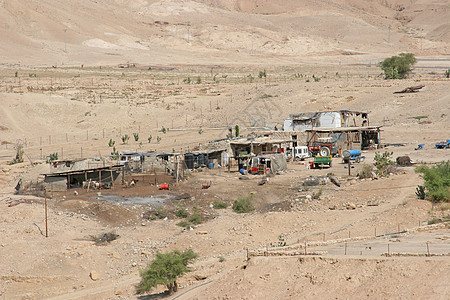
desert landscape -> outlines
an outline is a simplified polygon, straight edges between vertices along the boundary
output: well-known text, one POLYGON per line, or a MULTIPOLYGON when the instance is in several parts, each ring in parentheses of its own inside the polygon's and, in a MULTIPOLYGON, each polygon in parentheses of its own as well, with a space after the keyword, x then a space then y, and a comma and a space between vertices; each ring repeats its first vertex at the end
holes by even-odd
POLYGON ((450 223, 448 202, 435 203, 417 198, 416 189, 424 180, 415 170, 420 165, 432 166, 450 159, 450 149, 435 149, 435 144, 450 139, 450 79, 445 75, 450 69, 450 3, 437 0, 327 0, 323 1, 171 0, 108 1, 104 0, 44 1, 0 0, 0 241, 0 299, 448 299, 450 294, 450 223), (42 187, 43 178, 57 165, 49 158, 57 152, 57 162, 88 160, 89 169, 118 164, 114 153, 149 152, 171 155, 225 148, 230 144, 229 128, 238 125, 242 137, 257 137, 279 133, 291 113, 346 111, 368 112, 371 125, 381 126, 381 149, 362 150, 363 161, 349 166, 336 156, 330 168, 308 169, 309 161, 287 160, 287 170, 268 175, 240 174, 235 160, 231 166, 204 167, 185 172, 180 180, 168 172, 128 172, 111 188, 97 189, 78 186, 62 191, 38 189, 24 193, 19 185, 42 187), (141 271, 157 253, 191 248, 197 254, 190 271, 178 279, 178 291, 169 296, 162 284, 145 295, 135 294, 141 271), (407 79, 385 79, 378 63, 389 56, 412 52, 418 61, 407 79), (366 168, 373 167, 375 155, 392 151, 392 159, 408 155, 413 165, 395 166, 386 176, 360 176, 366 168), (237 213, 231 208, 237 199, 250 199, 255 209, 248 213, 237 213), (414 93, 395 93, 410 87, 424 86, 414 93), (311 179, 321 181, 316 185, 305 184, 311 179), (17 161, 18 148, 23 151, 21 161, 17 161), (161 189, 161 184, 168 184, 169 190, 161 189), (226 208, 219 209, 215 204, 223 203, 226 208))

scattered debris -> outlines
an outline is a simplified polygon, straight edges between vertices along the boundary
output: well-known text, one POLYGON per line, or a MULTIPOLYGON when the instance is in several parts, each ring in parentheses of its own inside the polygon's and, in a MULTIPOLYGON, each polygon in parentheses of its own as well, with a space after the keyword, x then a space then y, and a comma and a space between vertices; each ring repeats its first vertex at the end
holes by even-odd
POLYGON ((420 91, 424 86, 425 85, 421 85, 417 86, 414 86, 408 87, 400 91, 396 92, 394 92, 394 94, 405 93, 414 93, 420 91))
POLYGON ((208 183, 203 183, 202 185, 202 189, 209 189, 211 186, 211 181, 208 183))
POLYGON ((422 150, 425 144, 419 144, 418 147, 417 147, 413 150, 422 150))
POLYGON ((330 181, 334 184, 339 187, 341 186, 339 179, 335 176, 329 176, 330 181))
POLYGON ((450 148, 450 139, 446 140, 448 141, 443 141, 435 144, 435 149, 445 149, 450 148))
POLYGON ((95 271, 91 271, 89 275, 89 278, 90 276, 91 280, 96 281, 100 280, 100 278, 99 274, 95 271))
POLYGON ((105 245, 110 242, 119 238, 119 235, 112 232, 108 232, 110 233, 104 233, 98 236, 90 236, 93 242, 94 241, 96 244, 97 245, 105 245))

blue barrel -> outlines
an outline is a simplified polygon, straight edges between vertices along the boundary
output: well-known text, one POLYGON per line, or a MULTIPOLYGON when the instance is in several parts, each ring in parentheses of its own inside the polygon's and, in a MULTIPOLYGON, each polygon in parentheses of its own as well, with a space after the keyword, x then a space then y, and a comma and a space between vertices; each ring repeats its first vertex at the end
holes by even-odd
POLYGON ((343 157, 346 158, 359 156, 361 155, 361 151, 358 149, 354 149, 352 150, 347 150, 343 151, 343 157))
POLYGON ((209 164, 209 169, 213 169, 214 168, 214 164, 215 163, 211 162, 209 164))
POLYGON ((247 174, 247 170, 243 168, 242 167, 239 171, 242 175, 246 175, 247 174))

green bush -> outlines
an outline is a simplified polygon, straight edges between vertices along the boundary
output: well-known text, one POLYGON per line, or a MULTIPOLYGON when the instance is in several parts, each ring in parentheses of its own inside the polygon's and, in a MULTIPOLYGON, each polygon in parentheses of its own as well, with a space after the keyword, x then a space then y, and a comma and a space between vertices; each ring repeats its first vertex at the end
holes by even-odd
POLYGON ((192 215, 188 220, 190 222, 195 225, 201 224, 202 223, 202 219, 200 215, 196 214, 192 215))
POLYGON ((16 148, 16 155, 12 162, 12 164, 21 163, 24 161, 23 156, 24 154, 23 145, 17 145, 16 148))
POLYGON ((155 215, 156 217, 160 219, 164 219, 164 218, 168 217, 168 216, 167 212, 163 209, 164 208, 158 207, 156 212, 155 215))
POLYGON ((119 152, 117 151, 115 146, 113 146, 113 150, 111 151, 112 159, 117 160, 119 156, 119 152))
POLYGON ((133 133, 134 138, 136 142, 139 140, 139 134, 137 133, 133 133))
POLYGON ((381 156, 379 153, 375 153, 375 157, 374 158, 375 162, 374 164, 376 168, 376 173, 379 177, 383 177, 388 175, 388 168, 389 166, 394 164, 394 161, 390 160, 393 154, 393 152, 384 152, 381 156))
POLYGON ((424 166, 417 167, 415 170, 416 173, 421 173, 421 176, 424 180, 425 193, 427 198, 434 202, 449 202, 450 198, 450 161, 444 161, 432 167, 424 166))
POLYGON ((113 147, 115 145, 115 141, 111 139, 110 139, 108 143, 109 148, 110 147, 113 147))
POLYGON ((123 144, 127 144, 129 139, 131 138, 127 135, 129 134, 125 134, 125 135, 121 137, 121 141, 122 139, 123 144))
POLYGON ((213 204, 213 208, 216 209, 224 209, 228 207, 228 204, 226 202, 218 201, 214 201, 213 204))
POLYGON ((159 285, 165 285, 167 288, 170 294, 177 291, 177 286, 176 279, 191 270, 186 266, 199 256, 191 249, 188 249, 183 252, 177 250, 167 253, 157 253, 155 259, 148 264, 147 268, 140 272, 141 280, 136 289, 137 293, 140 294, 147 292, 159 285))
POLYGON ((181 209, 177 211, 175 215, 179 218, 185 218, 189 216, 188 210, 187 212, 185 209, 181 209))
POLYGON ((421 185, 420 185, 416 188, 416 192, 415 193, 419 199, 424 200, 425 200, 426 196, 425 189, 425 187, 421 185))
POLYGON ((232 210, 237 213, 248 213, 254 210, 254 207, 251 201, 253 200, 254 196, 255 195, 249 195, 245 197, 242 197, 235 201, 232 207, 232 210))
POLYGON ((187 221, 182 221, 176 224, 176 225, 181 227, 188 228, 191 226, 191 223, 187 221))
POLYGON ((406 77, 411 70, 411 67, 416 63, 416 59, 412 53, 402 53, 397 56, 393 56, 384 60, 380 65, 385 74, 386 79, 402 79, 406 77))

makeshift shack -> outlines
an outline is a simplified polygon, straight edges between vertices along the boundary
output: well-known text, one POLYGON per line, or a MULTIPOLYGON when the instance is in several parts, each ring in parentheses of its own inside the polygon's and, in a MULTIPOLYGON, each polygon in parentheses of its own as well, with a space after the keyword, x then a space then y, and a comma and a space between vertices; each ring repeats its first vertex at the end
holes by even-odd
POLYGON ((319 141, 319 138, 331 137, 333 143, 336 143, 336 146, 343 150, 360 149, 360 150, 371 149, 378 149, 381 145, 381 126, 365 126, 361 127, 356 127, 326 128, 325 127, 308 129, 306 131, 308 135, 307 140, 307 145, 311 145, 315 141, 319 141))
POLYGON ((44 186, 47 191, 62 191, 76 187, 82 187, 84 182, 95 181, 100 185, 106 184, 110 186, 119 180, 123 180, 124 166, 118 165, 110 166, 95 168, 80 170, 56 172, 44 174, 44 186))

